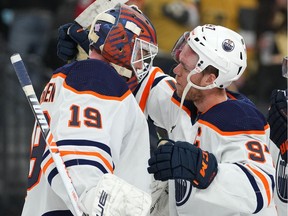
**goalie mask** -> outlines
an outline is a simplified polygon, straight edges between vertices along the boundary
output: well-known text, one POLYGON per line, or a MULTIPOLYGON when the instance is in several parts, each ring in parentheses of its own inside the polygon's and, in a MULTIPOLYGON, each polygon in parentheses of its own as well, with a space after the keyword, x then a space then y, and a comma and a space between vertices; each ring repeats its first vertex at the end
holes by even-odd
POLYGON ((154 57, 157 55, 158 50, 155 30, 151 23, 139 9, 135 6, 130 6, 118 4, 117 6, 102 13, 97 16, 92 23, 88 37, 90 41, 90 46, 93 46, 117 71, 120 75, 130 79, 133 75, 133 70, 139 82, 142 80, 152 66, 154 57))
POLYGON ((176 43, 171 53, 173 58, 178 62, 178 59, 183 47, 187 43, 193 51, 197 53, 199 58, 195 68, 191 70, 191 71, 187 77, 188 85, 202 90, 209 89, 216 87, 221 88, 226 88, 234 81, 238 79, 243 73, 247 65, 247 57, 245 44, 243 38, 237 33, 224 27, 207 24, 208 25, 199 26, 190 32, 185 32, 183 36, 176 43), (190 78, 193 74, 200 73, 210 65, 218 69, 219 73, 213 84, 203 87, 198 86, 191 82, 190 78))

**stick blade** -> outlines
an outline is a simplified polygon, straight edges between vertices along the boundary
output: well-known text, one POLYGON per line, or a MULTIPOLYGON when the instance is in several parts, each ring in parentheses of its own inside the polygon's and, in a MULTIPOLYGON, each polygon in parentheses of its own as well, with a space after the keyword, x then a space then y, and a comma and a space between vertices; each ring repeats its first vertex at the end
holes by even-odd
POLYGON ((97 15, 115 6, 119 3, 125 4, 128 0, 97 0, 94 2, 85 9, 75 20, 76 22, 84 28, 88 28, 89 27, 96 16, 97 15))

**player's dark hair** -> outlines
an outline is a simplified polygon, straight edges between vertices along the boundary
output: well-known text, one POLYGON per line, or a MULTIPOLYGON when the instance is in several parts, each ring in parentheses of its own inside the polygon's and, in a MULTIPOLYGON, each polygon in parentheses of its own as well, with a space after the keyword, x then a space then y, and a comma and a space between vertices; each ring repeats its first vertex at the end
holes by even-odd
POLYGON ((219 70, 213 66, 209 65, 208 68, 207 66, 203 72, 203 74, 214 74, 217 78, 219 74, 219 70))

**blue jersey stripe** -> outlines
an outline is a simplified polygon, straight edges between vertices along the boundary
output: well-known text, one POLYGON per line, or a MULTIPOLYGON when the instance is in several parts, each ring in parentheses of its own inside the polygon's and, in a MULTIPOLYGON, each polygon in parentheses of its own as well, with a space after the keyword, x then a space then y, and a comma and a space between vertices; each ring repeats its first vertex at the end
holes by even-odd
MULTIPOLYGON (((84 146, 95 147, 100 149, 104 151, 110 155, 112 158, 111 152, 111 148, 106 145, 102 143, 93 141, 85 140, 60 140, 62 141, 58 141, 57 144, 58 148, 60 146, 84 146)), ((50 153, 50 151, 48 150, 43 154, 42 158, 42 162, 50 153)))
POLYGON ((161 76, 159 77, 155 79, 154 79, 153 83, 151 87, 151 89, 156 86, 157 86, 158 83, 163 79, 167 77, 168 76, 161 76))
POLYGON ((239 164, 234 163, 236 164, 234 165, 236 165, 241 168, 241 169, 246 175, 249 180, 251 185, 252 185, 253 189, 254 189, 257 200, 257 206, 255 212, 252 214, 258 213, 263 207, 264 203, 263 198, 261 193, 259 193, 260 191, 259 187, 257 185, 256 181, 252 175, 248 172, 246 168, 239 164))
POLYGON ((110 147, 105 144, 98 142, 87 140, 60 140, 62 141, 57 141, 57 145, 58 147, 63 146, 81 146, 81 147, 85 146, 92 147, 96 147, 104 151, 110 155, 111 157, 111 151, 110 147))
POLYGON ((42 215, 43 216, 73 216, 73 214, 68 210, 56 210, 58 211, 54 211, 48 212, 42 215))
MULTIPOLYGON (((64 162, 64 163, 67 168, 73 166, 83 165, 87 165, 96 167, 100 170, 101 170, 103 174, 108 173, 108 172, 104 166, 100 163, 96 161, 93 161, 85 159, 74 159, 64 162)), ((58 173, 58 172, 57 168, 55 168, 49 173, 48 177, 48 181, 50 185, 53 179, 58 173)))

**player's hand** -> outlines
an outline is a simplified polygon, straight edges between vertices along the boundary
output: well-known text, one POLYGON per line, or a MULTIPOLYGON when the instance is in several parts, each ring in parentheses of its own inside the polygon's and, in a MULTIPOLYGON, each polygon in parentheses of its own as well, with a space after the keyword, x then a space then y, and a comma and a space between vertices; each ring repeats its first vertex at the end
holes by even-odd
POLYGON ((287 163, 288 156, 287 151, 288 146, 287 135, 287 101, 288 99, 287 94, 287 90, 273 90, 270 99, 270 106, 268 114, 268 118, 267 120, 270 126, 270 138, 277 146, 279 148, 282 159, 287 163))
POLYGON ((148 171, 150 174, 154 174, 154 179, 165 181, 169 179, 183 179, 191 181, 192 185, 200 189, 205 189, 210 185, 217 173, 217 169, 218 165, 217 161, 214 155, 202 150, 191 144, 187 142, 176 142, 169 140, 167 140, 166 144, 159 146, 152 157, 148 161, 149 164, 148 171))
POLYGON ((68 23, 59 27, 58 31, 57 52, 57 56, 64 61, 75 59, 79 51, 78 52, 77 44, 78 46, 79 44, 88 55, 89 49, 88 31, 84 30, 81 26, 76 23, 68 23))

